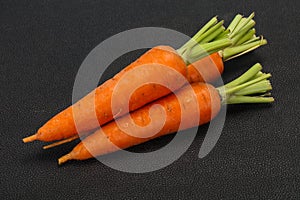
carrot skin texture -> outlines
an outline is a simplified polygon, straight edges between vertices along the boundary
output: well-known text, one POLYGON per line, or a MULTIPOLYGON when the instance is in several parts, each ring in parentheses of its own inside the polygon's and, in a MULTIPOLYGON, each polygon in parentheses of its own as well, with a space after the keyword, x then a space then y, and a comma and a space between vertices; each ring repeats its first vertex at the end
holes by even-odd
MULTIPOLYGON (((186 77, 186 65, 183 60, 172 47, 166 46, 159 46, 151 49, 144 54, 138 59, 129 65, 120 72, 73 105, 64 110, 55 116, 40 128, 35 136, 32 140, 51 141, 63 139, 73 136, 79 132, 83 132, 90 131, 97 127, 110 121, 113 119, 113 115, 111 107, 111 102, 113 90, 117 83, 126 72, 144 64, 160 64, 172 68, 184 77, 186 77), (76 122, 77 128, 75 125, 73 112, 81 118, 76 117, 76 122), (91 113, 93 113, 96 112, 97 121, 91 113)), ((149 83, 138 88, 132 95, 129 101, 129 110, 132 111, 150 102, 168 94, 170 90, 160 85, 149 83)), ((180 79, 174 75, 169 79, 165 79, 165 84, 170 86, 172 88, 181 88, 184 84, 184 80, 180 79), (169 81, 171 80, 177 80, 175 81, 169 81)), ((152 76, 163 76, 163 74, 158 71, 152 76)), ((144 78, 139 75, 138 79, 144 78)), ((123 115, 122 110, 119 115, 123 115)), ((29 142, 30 140, 26 141, 24 138, 24 142, 29 142)), ((136 81, 132 79, 131 82, 136 81)), ((124 93, 129 92, 125 90, 124 93)))
POLYGON ((216 52, 197 61, 187 66, 187 78, 190 83, 201 82, 205 82, 209 83, 213 82, 219 78, 223 72, 224 70, 224 65, 223 60, 221 56, 218 52, 216 52))
MULTIPOLYGON (((93 134, 84 139, 84 141, 78 144, 67 156, 67 160, 73 159, 78 160, 83 160, 91 158, 95 155, 97 156, 113 152, 122 149, 137 145, 158 137, 172 133, 177 131, 182 118, 182 125, 181 129, 185 129, 204 124, 208 122, 217 115, 221 107, 221 100, 218 91, 211 85, 203 83, 193 83, 191 88, 186 86, 177 92, 178 100, 175 95, 171 94, 165 97, 143 107, 133 112, 129 115, 126 115, 118 119, 117 118, 118 124, 122 125, 122 131, 117 124, 115 120, 105 125, 93 134), (129 135, 124 132, 124 124, 130 123, 130 116, 136 124, 140 126, 146 126, 151 122, 148 114, 151 106, 159 103, 164 108, 166 115, 166 120, 162 129, 156 135, 146 138, 140 138, 129 135), (181 99, 183 103, 183 107, 181 110, 178 99, 181 99), (201 117, 197 121, 192 119, 197 119, 197 117, 201 117), (198 106, 199 112, 196 111, 198 106)), ((132 126, 127 126, 126 132, 130 133, 132 126)), ((151 134, 151 129, 148 129, 146 134, 151 134)), ((65 159, 60 159, 60 164, 66 161, 65 159)))

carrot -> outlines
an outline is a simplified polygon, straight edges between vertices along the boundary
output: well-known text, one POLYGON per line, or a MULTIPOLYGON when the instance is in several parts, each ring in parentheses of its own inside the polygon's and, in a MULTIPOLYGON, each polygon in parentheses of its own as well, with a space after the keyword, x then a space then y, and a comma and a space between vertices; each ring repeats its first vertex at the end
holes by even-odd
MULTIPOLYGON (((147 68, 147 73, 138 73, 129 83, 134 84, 141 80, 148 80, 153 77, 163 81, 161 85, 151 83, 142 86, 135 91, 132 95, 129 102, 129 111, 135 110, 153 101, 170 93, 170 90, 162 85, 168 85, 172 90, 176 90, 180 88, 185 84, 185 80, 179 74, 186 78, 190 82, 205 81, 209 82, 215 80, 223 70, 223 61, 237 55, 242 55, 250 49, 256 48, 264 44, 264 42, 254 40, 248 44, 243 44, 229 47, 233 42, 227 38, 231 36, 223 26, 223 21, 217 23, 216 18, 213 18, 188 42, 176 51, 172 47, 166 46, 161 46, 155 47, 147 52, 120 72, 73 105, 58 114, 51 119, 38 130, 36 134, 23 139, 24 142, 30 142, 35 140, 48 141, 60 140, 71 137, 80 132, 88 132, 110 121, 115 118, 112 111, 111 102, 114 89, 117 84, 128 71, 135 69, 142 65, 148 64, 153 65, 163 65, 174 71, 165 77, 164 68, 159 69, 155 66, 147 68), (200 60, 201 60, 186 67, 190 60, 200 60), (75 124, 74 113, 80 117, 75 124), (207 52, 213 54, 205 58, 207 52), (215 64, 217 64, 219 70, 215 70, 215 64), (96 113, 96 121, 94 115, 94 110, 96 113)), ((125 103, 120 101, 115 106, 121 109, 117 117, 121 116, 127 113, 125 103)), ((247 23, 241 27, 241 33, 245 34, 251 27, 247 23)), ((128 92, 123 85, 124 89, 119 93, 120 97, 125 96, 128 92)), ((236 34, 240 37, 238 30, 236 34)))
POLYGON ((271 87, 270 82, 265 80, 271 76, 270 74, 264 74, 260 72, 262 68, 260 64, 256 64, 239 78, 224 86, 219 88, 215 88, 211 85, 206 83, 194 83, 189 86, 185 86, 174 94, 171 94, 118 119, 107 124, 93 134, 86 138, 80 143, 69 153, 59 159, 59 165, 69 160, 83 160, 109 153, 143 143, 152 139, 178 131, 177 130, 181 122, 181 129, 185 129, 204 124, 208 122, 218 114, 222 104, 229 103, 265 103, 274 101, 273 97, 251 96, 258 93, 267 92, 271 87), (154 135, 149 137, 155 130, 161 114, 164 111, 166 114, 165 122, 161 130, 154 135), (138 137, 126 134, 136 132, 136 128, 135 124, 142 127, 147 127, 145 131, 138 131, 138 137), (149 114, 151 107, 157 104, 162 107, 153 107, 152 113, 154 113, 152 117, 152 123, 149 114))
MULTIPOLYGON (((100 86, 76 103, 52 118, 42 127, 38 131, 35 135, 24 139, 24 142, 28 142, 34 140, 52 141, 70 137, 77 133, 76 126, 75 127, 73 112, 76 112, 76 115, 81 116, 80 122, 76 122, 81 130, 77 131, 90 131, 96 127, 109 121, 113 118, 112 110, 110 104, 111 102, 113 89, 123 75, 128 71, 134 68, 145 64, 154 63, 168 66, 184 76, 186 72, 186 65, 180 56, 170 47, 164 46, 160 46, 151 49, 134 62, 132 63, 123 70, 100 86), (95 110, 99 121, 95 121, 93 117, 94 107, 94 101, 95 103, 95 110)), ((131 107, 130 110, 134 109, 154 100, 169 93, 168 89, 159 85, 149 84, 143 86, 132 95, 131 99, 135 99, 135 102, 130 103, 131 107)), ((184 84, 184 80, 169 82, 166 78, 165 85, 170 85, 171 88, 179 88, 184 84)), ((135 79, 130 80, 131 82, 142 79, 146 79, 148 74, 144 74, 139 73, 135 79)), ((163 78, 162 75, 164 75, 163 66, 160 71, 155 71, 155 76, 163 78)), ((177 79, 178 75, 174 72, 173 74, 169 74, 169 76, 174 76, 170 79, 177 79)), ((125 89, 123 97, 127 92, 125 89)), ((117 106, 121 108, 121 104, 117 106)), ((120 113, 121 115, 125 113, 120 113)))

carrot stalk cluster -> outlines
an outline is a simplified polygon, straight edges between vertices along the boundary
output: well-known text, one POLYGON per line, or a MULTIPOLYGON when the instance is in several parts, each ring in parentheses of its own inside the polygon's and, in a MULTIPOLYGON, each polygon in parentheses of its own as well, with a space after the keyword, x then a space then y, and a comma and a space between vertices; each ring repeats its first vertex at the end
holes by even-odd
POLYGON ((59 159, 59 165, 71 159, 83 160, 133 146, 161 136, 176 132, 179 124, 183 122, 183 129, 189 128, 207 123, 216 116, 223 104, 252 103, 269 103, 274 101, 269 92, 272 88, 268 78, 272 75, 261 72, 262 68, 261 64, 256 64, 240 77, 223 86, 216 88, 210 84, 220 77, 224 69, 224 62, 249 52, 267 43, 263 36, 256 36, 254 14, 253 12, 249 17, 244 17, 240 14, 236 15, 228 27, 224 28, 224 21, 219 21, 215 16, 206 24, 188 41, 180 48, 176 50, 169 46, 158 46, 151 49, 110 79, 71 106, 56 115, 47 122, 33 135, 23 139, 24 143, 36 140, 48 142, 58 141, 43 147, 46 149, 69 142, 78 138, 80 134, 84 132, 86 138, 80 143, 68 154, 59 159), (135 84, 139 80, 149 80, 148 84, 143 85, 133 92, 129 100, 129 112, 121 98, 131 91, 127 91, 128 85, 121 85, 118 89, 119 100, 115 105, 119 110, 117 119, 115 119, 111 103, 113 96, 113 91, 124 77, 128 79, 128 72, 138 69, 143 65, 150 65, 130 76, 130 84, 135 84), (158 104, 165 109, 166 117, 165 123, 161 130, 156 132, 156 121, 161 117, 157 113, 152 123, 148 113, 154 104, 158 104), (135 132, 136 125, 149 128, 136 136, 127 133, 135 132), (162 65, 174 72, 166 72, 163 66, 158 69, 157 65, 162 65), (157 80, 162 84, 153 83, 153 77, 157 80), (182 112, 180 101, 186 109, 182 112), (146 138, 147 134, 154 134, 153 136, 146 138), (170 89, 177 92, 173 95, 170 89), (94 131, 100 124, 101 128, 94 131), (75 120, 75 115, 81 118, 75 120), (200 116, 200 121, 190 119, 198 119, 200 116), (118 126, 125 125, 122 129, 118 126), (194 111, 200 109, 200 113, 194 111), (169 88, 163 86, 168 84, 169 88), (94 119, 95 112, 97 120, 94 119))

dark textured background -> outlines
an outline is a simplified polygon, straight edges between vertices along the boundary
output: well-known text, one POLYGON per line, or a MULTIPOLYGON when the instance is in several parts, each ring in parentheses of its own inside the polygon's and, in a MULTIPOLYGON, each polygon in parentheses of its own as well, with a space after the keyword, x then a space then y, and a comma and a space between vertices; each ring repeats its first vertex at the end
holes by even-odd
MULTIPOLYGON (((31 197, 37 199, 61 199, 65 198, 82 199, 151 199, 164 199, 168 198, 195 199, 300 199, 300 180, 299 91, 299 12, 300 4, 298 0, 280 1, 244 1, 238 0, 219 1, 215 0, 183 1, 117 1, 75 0, 63 1, 29 0, 27 1, 0 1, 0 85, 1 89, 0 120, 1 183, 0 196, 6 199, 23 199, 31 197), (222 134, 216 146, 210 154, 203 159, 198 159, 199 147, 203 140, 206 126, 200 128, 197 138, 187 152, 178 160, 171 165, 158 171, 144 174, 129 174, 113 170, 93 159, 85 162, 71 162, 58 168, 56 159, 71 150, 75 143, 66 145, 46 151, 41 150, 43 144, 39 142, 24 145, 20 139, 33 133, 47 120, 56 113, 71 104, 72 88, 77 70, 88 53, 97 45, 111 35, 133 28, 146 26, 165 27, 191 35, 212 16, 217 15, 228 22, 237 13, 249 15, 252 11, 256 11, 257 32, 263 34, 269 41, 268 45, 243 57, 227 62, 225 66, 224 81, 228 81, 240 74, 257 61, 261 62, 267 72, 272 72, 273 95, 277 101, 272 105, 244 105, 230 106, 222 134)), ((137 52, 122 57, 112 70, 106 73, 107 79, 136 57, 137 52)), ((172 137, 166 137, 137 147, 132 150, 155 149, 169 141, 172 137)))

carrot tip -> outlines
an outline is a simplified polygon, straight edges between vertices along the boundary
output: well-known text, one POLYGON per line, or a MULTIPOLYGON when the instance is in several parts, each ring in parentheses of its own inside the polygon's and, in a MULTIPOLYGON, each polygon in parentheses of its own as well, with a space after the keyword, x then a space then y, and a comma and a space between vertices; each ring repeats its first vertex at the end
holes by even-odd
POLYGON ((35 134, 28 137, 24 138, 23 137, 23 142, 26 143, 31 142, 37 140, 37 134, 35 134))
POLYGON ((67 138, 67 139, 56 142, 53 143, 42 147, 44 148, 42 149, 47 149, 51 148, 64 144, 72 141, 80 137, 77 135, 74 136, 69 138, 67 138))
POLYGON ((68 161, 69 160, 73 159, 72 158, 70 154, 67 154, 58 159, 58 164, 60 165, 68 161))

